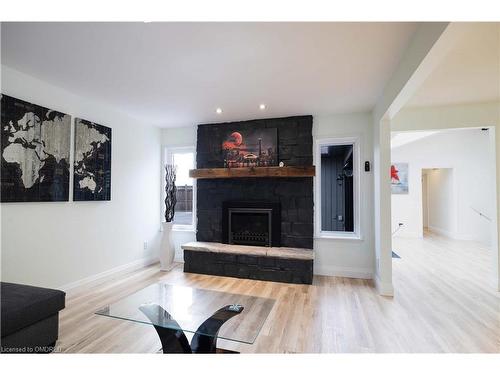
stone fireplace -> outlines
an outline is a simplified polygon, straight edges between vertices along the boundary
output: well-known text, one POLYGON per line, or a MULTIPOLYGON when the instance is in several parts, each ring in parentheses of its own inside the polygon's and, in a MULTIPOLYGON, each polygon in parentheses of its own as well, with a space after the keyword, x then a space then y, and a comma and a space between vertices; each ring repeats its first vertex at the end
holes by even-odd
MULTIPOLYGON (((290 176, 213 178, 209 176, 197 179, 197 230, 195 243, 184 244, 184 271, 189 272, 254 279, 311 284, 313 272, 313 178, 309 176, 290 176)), ((266 119, 227 123, 198 125, 196 168, 205 170, 226 168, 227 155, 223 151, 222 145, 228 132, 245 131, 252 129, 276 129, 277 139, 277 159, 288 167, 313 167, 312 116, 296 116, 294 117, 266 119)))
MULTIPOLYGON (((313 249, 313 177, 287 178, 271 178, 198 179, 197 184, 197 241, 228 243, 226 229, 227 220, 223 218, 225 214, 223 207, 225 202, 248 201, 279 203, 279 223, 273 227, 273 233, 279 227, 279 241, 273 241, 273 246, 280 246, 313 249)), ((224 155, 221 147, 226 129, 276 128, 278 141, 278 158, 287 166, 313 166, 312 116, 297 116, 293 117, 256 120, 228 123, 198 125, 196 168, 224 168, 224 155)))

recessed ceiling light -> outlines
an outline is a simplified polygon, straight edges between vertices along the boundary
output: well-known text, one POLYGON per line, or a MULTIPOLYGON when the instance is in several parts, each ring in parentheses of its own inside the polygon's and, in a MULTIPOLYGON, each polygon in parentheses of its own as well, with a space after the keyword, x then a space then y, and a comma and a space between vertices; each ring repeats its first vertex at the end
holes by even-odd
POLYGON ((221 108, 217 108, 216 111, 217 114, 221 114, 223 112, 221 108))
POLYGON ((266 105, 264 104, 260 104, 259 107, 260 110, 265 110, 266 109, 266 105))

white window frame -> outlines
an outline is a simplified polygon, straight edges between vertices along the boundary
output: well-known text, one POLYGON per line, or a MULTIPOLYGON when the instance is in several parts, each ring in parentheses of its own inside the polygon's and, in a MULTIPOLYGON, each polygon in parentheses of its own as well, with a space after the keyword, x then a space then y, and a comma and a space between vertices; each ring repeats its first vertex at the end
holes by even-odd
MULTIPOLYGON (((192 208, 193 206, 192 222, 190 225, 178 224, 173 223, 172 230, 177 231, 196 231, 197 218, 196 214, 197 190, 196 186, 197 180, 193 178, 193 201, 192 208)), ((163 166, 169 163, 173 163, 173 154, 184 153, 193 153, 194 159, 194 164, 196 163, 196 147, 194 146, 170 147, 166 146, 164 153, 164 159, 163 166)), ((165 204, 164 202, 166 197, 165 192, 165 168, 162 168, 162 200, 163 214, 165 211, 165 204)), ((197 167, 194 165, 193 168, 197 167)), ((165 220, 163 216, 163 221, 165 220)))
POLYGON ((316 169, 315 184, 315 214, 315 237, 321 239, 343 239, 362 240, 361 231, 360 208, 361 197, 360 186, 360 138, 356 136, 351 137, 341 137, 316 139, 315 146, 315 165, 316 169), (321 198, 321 147, 328 146, 350 145, 353 144, 353 202, 354 228, 354 232, 330 231, 322 231, 321 198))

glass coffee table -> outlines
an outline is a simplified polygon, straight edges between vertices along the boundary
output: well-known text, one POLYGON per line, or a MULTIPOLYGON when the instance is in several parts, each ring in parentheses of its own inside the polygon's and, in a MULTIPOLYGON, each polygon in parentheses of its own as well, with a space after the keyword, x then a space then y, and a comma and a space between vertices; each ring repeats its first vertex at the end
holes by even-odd
POLYGON ((163 283, 158 283, 149 286, 117 302, 103 308, 95 313, 100 315, 150 325, 156 329, 162 344, 163 353, 217 353, 217 338, 249 344, 253 344, 273 307, 275 301, 271 299, 213 291, 182 286, 176 286, 163 283), (193 334, 190 343, 186 335, 193 334))

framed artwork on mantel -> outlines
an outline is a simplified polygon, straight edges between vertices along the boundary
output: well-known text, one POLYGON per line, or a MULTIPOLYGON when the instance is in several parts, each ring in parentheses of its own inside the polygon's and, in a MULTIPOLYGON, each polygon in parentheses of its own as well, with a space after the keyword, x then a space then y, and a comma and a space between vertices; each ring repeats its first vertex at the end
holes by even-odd
POLYGON ((228 131, 223 140, 222 145, 222 149, 224 153, 224 168, 278 166, 278 141, 276 128, 265 128, 263 129, 235 130, 228 131))

